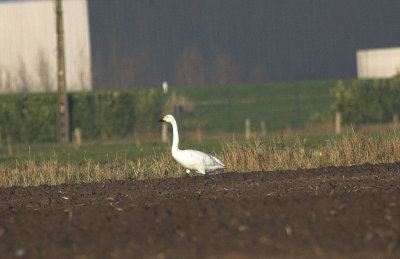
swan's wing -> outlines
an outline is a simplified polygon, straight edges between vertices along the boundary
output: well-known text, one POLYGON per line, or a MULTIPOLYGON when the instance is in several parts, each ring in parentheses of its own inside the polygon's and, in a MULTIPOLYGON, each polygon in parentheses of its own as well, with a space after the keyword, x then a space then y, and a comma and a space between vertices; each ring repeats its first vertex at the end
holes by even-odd
POLYGON ((206 154, 209 156, 216 162, 218 163, 216 164, 218 164, 224 168, 225 168, 225 166, 219 159, 214 156, 210 154, 206 154))
POLYGON ((218 159, 216 157, 206 153, 200 151, 194 150, 182 150, 185 154, 186 161, 192 165, 190 166, 198 166, 199 164, 203 164, 206 169, 220 169, 225 168, 225 165, 218 159))

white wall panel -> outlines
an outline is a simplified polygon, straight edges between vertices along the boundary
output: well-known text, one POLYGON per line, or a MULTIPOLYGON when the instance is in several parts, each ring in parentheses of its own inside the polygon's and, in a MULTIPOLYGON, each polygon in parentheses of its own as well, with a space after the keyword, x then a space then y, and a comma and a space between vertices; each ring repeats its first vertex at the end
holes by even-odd
POLYGON ((380 49, 376 49, 358 50, 356 55, 357 61, 357 70, 358 78, 378 78, 391 77, 395 75, 400 72, 400 48, 384 48, 380 49))
MULTIPOLYGON (((57 56, 56 41, 56 24, 55 1, 49 0, 42 1, 32 1, 6 2, 0 3, 0 74, 1 78, 0 93, 13 92, 18 92, 22 89, 19 89, 23 67, 25 65, 26 74, 29 84, 28 92, 39 92, 44 91, 44 87, 40 83, 38 72, 39 54, 42 50, 43 56, 48 64, 51 86, 51 91, 56 91, 56 60, 57 56)), ((70 91, 87 90, 92 89, 91 70, 90 40, 87 0, 63 0, 64 18, 64 31, 67 90, 70 91)))

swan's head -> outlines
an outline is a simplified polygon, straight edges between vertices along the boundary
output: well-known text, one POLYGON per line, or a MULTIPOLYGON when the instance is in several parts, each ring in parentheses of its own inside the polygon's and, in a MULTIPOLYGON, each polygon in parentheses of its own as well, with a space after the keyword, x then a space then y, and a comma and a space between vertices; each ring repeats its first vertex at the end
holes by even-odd
POLYGON ((175 118, 171 115, 166 115, 160 120, 158 121, 163 122, 167 122, 171 123, 175 121, 175 118))

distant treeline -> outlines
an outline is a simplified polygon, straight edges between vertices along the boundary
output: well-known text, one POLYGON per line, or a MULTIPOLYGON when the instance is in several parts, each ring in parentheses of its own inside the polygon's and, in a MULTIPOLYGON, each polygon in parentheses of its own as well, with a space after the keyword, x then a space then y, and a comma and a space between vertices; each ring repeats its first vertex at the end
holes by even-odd
MULTIPOLYGON (((176 115, 183 133, 195 130, 199 127, 211 134, 243 132, 245 118, 251 119, 252 130, 257 131, 261 122, 265 122, 267 130, 276 130, 288 127, 300 128, 311 122, 321 122, 332 117, 328 113, 340 111, 345 124, 379 123, 390 122, 395 114, 400 114, 400 77, 387 79, 365 80, 334 80, 273 83, 246 85, 186 87, 170 89, 165 101, 160 89, 77 92, 68 94, 69 102, 71 131, 80 127, 83 139, 94 139, 159 134, 160 127, 157 121, 162 113, 175 113, 177 107, 183 107, 176 115)), ((53 93, 29 94, 0 95, 0 132, 3 143, 7 137, 16 142, 55 142, 57 138, 57 96, 54 92, 53 93)))
POLYGON ((346 85, 343 81, 338 81, 338 82, 335 88, 331 89, 331 93, 335 98, 331 108, 335 112, 339 112, 342 114, 343 122, 348 124, 375 123, 383 123, 392 121, 394 115, 400 115, 400 77, 398 76, 388 79, 362 80, 353 80, 350 85, 346 85))
MULTIPOLYGON (((150 132, 154 131, 154 125, 156 120, 160 114, 161 91, 157 91, 153 89, 148 90, 124 91, 103 91, 72 93, 68 96, 69 100, 71 132, 74 128, 80 128, 82 133, 82 137, 86 139, 117 137, 132 135, 136 132, 150 132)), ((10 137, 12 141, 25 142, 55 142, 57 138, 57 98, 55 93, 45 93, 43 94, 32 94, 4 95, 0 96, 0 132, 2 136, 10 137)))

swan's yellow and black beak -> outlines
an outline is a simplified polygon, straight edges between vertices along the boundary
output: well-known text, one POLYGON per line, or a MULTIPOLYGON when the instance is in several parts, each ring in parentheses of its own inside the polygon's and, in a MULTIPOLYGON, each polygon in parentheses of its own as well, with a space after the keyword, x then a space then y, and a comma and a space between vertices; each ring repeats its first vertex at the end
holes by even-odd
POLYGON ((165 122, 166 118, 166 116, 163 117, 163 118, 158 121, 160 122, 165 122))

